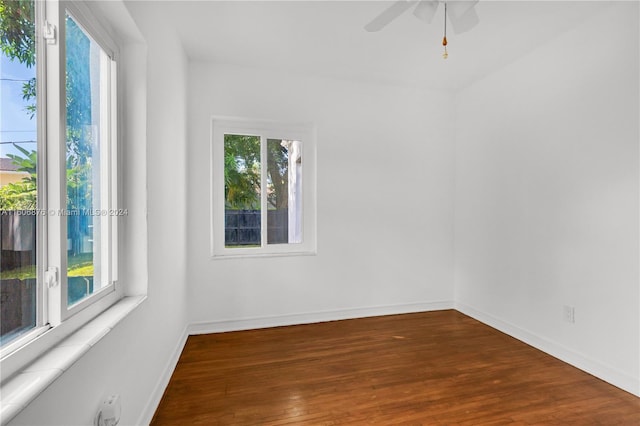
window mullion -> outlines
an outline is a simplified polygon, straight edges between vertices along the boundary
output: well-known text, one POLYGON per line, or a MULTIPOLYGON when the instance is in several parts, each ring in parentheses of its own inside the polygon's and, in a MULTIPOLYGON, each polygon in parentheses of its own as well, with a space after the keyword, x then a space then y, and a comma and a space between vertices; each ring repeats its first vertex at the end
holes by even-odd
POLYGON ((65 48, 64 11, 57 2, 46 2, 46 21, 57 29, 57 40, 53 43, 48 43, 46 47, 46 147, 46 192, 48 213, 47 218, 47 268, 49 272, 46 282, 48 299, 48 322, 54 326, 60 324, 63 319, 63 303, 66 299, 66 272, 67 268, 66 249, 66 242, 67 226, 65 213, 66 209, 66 171, 65 102, 66 98, 65 83, 65 48))
POLYGON ((111 239, 111 223, 110 182, 109 178, 110 174, 110 144, 111 140, 110 136, 111 130, 109 126, 110 120, 110 60, 105 52, 101 50, 100 59, 101 75, 105 77, 101 79, 100 86, 100 121, 100 134, 99 138, 100 142, 100 183, 101 187, 100 194, 100 206, 102 219, 100 222, 100 238, 101 274, 95 274, 103 280, 102 287, 109 285, 111 281, 111 272, 110 263, 111 255, 110 251, 111 239))
POLYGON ((119 138, 118 127, 118 113, 117 104, 118 100, 117 67, 117 62, 112 58, 108 58, 109 75, 108 80, 110 82, 109 91, 109 103, 108 105, 109 123, 108 127, 109 131, 108 147, 109 165, 109 208, 117 212, 109 218, 111 227, 110 236, 110 246, 108 249, 110 256, 109 272, 110 282, 115 283, 118 279, 118 223, 121 212, 117 209, 120 207, 118 185, 118 166, 119 162, 118 155, 118 142, 119 138))
POLYGON ((265 136, 260 136, 260 143, 261 157, 260 161, 261 169, 261 180, 260 184, 261 192, 260 196, 261 212, 261 247, 266 247, 267 245, 268 216, 267 205, 267 199, 268 195, 267 192, 268 188, 267 181, 267 141, 265 136))
MULTIPOLYGON (((46 20, 46 11, 44 2, 35 2, 36 18, 36 98, 37 124, 37 150, 36 175, 37 199, 37 208, 39 212, 46 212, 48 208, 47 204, 46 177, 47 169, 46 165, 47 151, 46 143, 47 139, 46 134, 46 86, 46 43, 44 42, 42 29, 46 20)), ((38 214, 36 228, 37 232, 36 237, 37 292, 36 297, 36 326, 42 326, 48 322, 48 296, 44 282, 47 257, 47 220, 45 214, 38 214)))

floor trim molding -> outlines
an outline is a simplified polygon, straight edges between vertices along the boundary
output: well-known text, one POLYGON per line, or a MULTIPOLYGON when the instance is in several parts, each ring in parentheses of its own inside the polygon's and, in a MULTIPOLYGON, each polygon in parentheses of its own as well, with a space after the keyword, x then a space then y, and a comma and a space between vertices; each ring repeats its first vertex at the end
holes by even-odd
POLYGON ((205 334, 285 326, 307 324, 321 322, 389 315, 434 311, 439 310, 454 309, 454 301, 437 301, 435 302, 426 302, 403 304, 387 305, 370 307, 354 308, 284 315, 210 321, 193 323, 188 326, 189 335, 205 334))
POLYGON ((143 410, 141 416, 136 424, 141 425, 149 425, 153 418, 176 367, 185 345, 188 337, 188 326, 185 326, 176 345, 173 350, 170 357, 165 366, 160 377, 155 385, 146 405, 143 410))

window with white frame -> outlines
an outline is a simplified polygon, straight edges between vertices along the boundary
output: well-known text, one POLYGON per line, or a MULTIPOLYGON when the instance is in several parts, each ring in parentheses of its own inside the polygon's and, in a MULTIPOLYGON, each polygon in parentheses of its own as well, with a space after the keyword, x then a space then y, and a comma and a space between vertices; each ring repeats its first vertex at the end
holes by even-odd
POLYGON ((117 279, 117 221, 126 211, 117 209, 117 49, 114 43, 87 6, 79 2, 37 1, 3 1, 0 7, 1 112, 0 125, 2 168, 0 191, 2 262, 0 274, 2 291, 0 349, 3 359, 49 330, 67 326, 81 312, 98 312, 122 297, 115 284, 117 279))
POLYGON ((228 118, 213 118, 212 127, 212 256, 219 257, 301 254, 315 254, 316 246, 315 137, 313 126, 228 118))

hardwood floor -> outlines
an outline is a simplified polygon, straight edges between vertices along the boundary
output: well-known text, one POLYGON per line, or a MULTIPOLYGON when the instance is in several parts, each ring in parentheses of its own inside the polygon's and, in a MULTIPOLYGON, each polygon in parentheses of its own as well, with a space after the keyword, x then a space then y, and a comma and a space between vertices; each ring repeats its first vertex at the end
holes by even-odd
POLYGON ((640 425, 640 399, 489 327, 456 311, 444 311, 370 318, 238 332, 193 336, 189 338, 151 425, 334 425, 339 424, 510 425, 640 425))

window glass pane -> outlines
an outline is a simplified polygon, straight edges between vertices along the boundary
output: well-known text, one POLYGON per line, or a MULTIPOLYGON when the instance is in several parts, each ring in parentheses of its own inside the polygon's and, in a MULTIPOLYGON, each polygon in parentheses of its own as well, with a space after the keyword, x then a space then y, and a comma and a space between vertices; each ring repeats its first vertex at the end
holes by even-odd
POLYGON ((261 155, 260 136, 253 136, 225 134, 224 139, 224 168, 225 190, 225 247, 261 247, 261 164, 260 159, 261 155))
POLYGON ((301 141, 267 139, 267 196, 268 200, 267 233, 267 244, 273 244, 302 243, 302 172, 301 141))
POLYGON ((101 63, 104 59, 105 54, 97 43, 87 35, 72 17, 67 14, 65 18, 66 44, 66 155, 67 187, 67 259, 68 293, 67 304, 71 305, 85 298, 106 285, 101 278, 101 220, 107 220, 107 216, 101 216, 102 209, 109 206, 101 206, 101 172, 100 168, 101 134, 101 115, 103 111, 102 87, 107 84, 106 78, 101 71, 101 63))
POLYGON ((26 1, 20 2, 3 2, 0 11, 0 26, 2 33, 0 44, 0 219, 1 260, 0 265, 0 343, 5 344, 36 326, 37 281, 36 256, 36 209, 37 205, 36 174, 37 149, 36 94, 35 3, 26 1))

